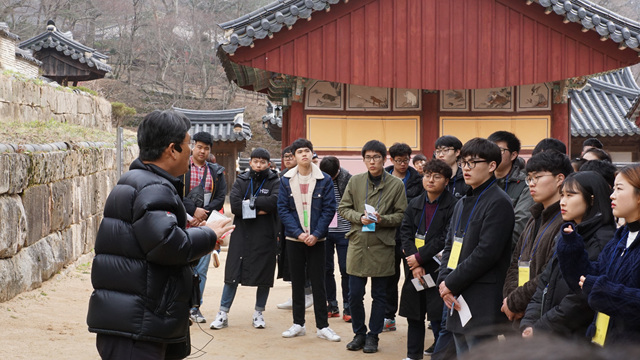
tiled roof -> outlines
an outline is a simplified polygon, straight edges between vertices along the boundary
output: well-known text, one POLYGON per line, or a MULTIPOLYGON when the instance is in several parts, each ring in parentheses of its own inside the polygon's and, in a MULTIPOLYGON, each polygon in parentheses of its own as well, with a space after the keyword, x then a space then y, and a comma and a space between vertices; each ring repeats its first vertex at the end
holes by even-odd
POLYGON ((638 48, 640 44, 640 23, 624 17, 609 10, 590 1, 584 0, 539 0, 537 1, 541 6, 545 7, 547 12, 552 11, 559 15, 565 16, 567 21, 581 24, 584 31, 593 30, 597 32, 603 40, 610 39, 624 47, 634 48, 638 48))
POLYGON ((284 27, 288 27, 292 26, 300 19, 310 19, 312 13, 316 11, 325 11, 329 9, 331 5, 339 3, 340 0, 279 0, 271 3, 237 19, 220 24, 218 25, 226 31, 228 43, 222 45, 223 50, 228 53, 233 54, 239 46, 250 46, 255 39, 263 39, 280 31, 284 27))
POLYGON ((33 54, 31 50, 20 49, 20 48, 16 46, 15 51, 16 57, 20 57, 37 65, 37 66, 41 66, 42 62, 33 57, 33 54))
MULTIPOLYGON (((339 3, 340 0, 279 0, 271 3, 237 19, 226 22, 218 25, 225 31, 226 41, 221 47, 226 53, 233 54, 238 47, 251 45, 255 39, 263 39, 280 31, 285 27, 291 27, 300 19, 310 19, 313 12, 327 10, 333 5, 339 3)), ((554 12, 559 15, 565 16, 568 21, 580 23, 584 29, 597 31, 603 39, 609 38, 625 47, 638 48, 640 43, 640 23, 621 16, 587 0, 535 0, 540 5, 544 7, 546 12, 554 12)), ((527 0, 527 4, 535 1, 527 0)))
POLYGON ((571 105, 571 135, 578 137, 616 136, 635 135, 640 134, 640 130, 633 121, 628 120, 627 114, 640 93, 640 88, 635 81, 629 68, 625 68, 610 73, 589 79, 584 89, 570 91, 571 105))
POLYGON ((192 126, 190 132, 191 135, 203 131, 210 133, 213 137, 214 141, 223 141, 227 142, 234 141, 242 141, 251 139, 252 132, 249 124, 243 121, 244 112, 244 108, 225 110, 194 110, 174 107, 171 109, 181 112, 189 118, 192 126), (234 131, 235 127, 239 132, 234 131))
POLYGON ((275 105, 269 101, 267 101, 266 115, 262 116, 262 121, 263 125, 271 137, 277 141, 281 141, 282 123, 282 106, 279 110, 280 112, 278 115, 276 112, 276 105, 275 105))
POLYGON ((4 22, 0 22, 0 35, 6 37, 15 41, 17 41, 20 39, 19 36, 9 31, 9 29, 8 25, 4 22))
POLYGON ((111 67, 106 62, 109 56, 99 53, 94 49, 86 46, 74 40, 71 33, 63 33, 51 26, 51 29, 22 42, 17 45, 21 48, 28 49, 37 52, 44 48, 49 48, 54 49, 61 53, 90 67, 106 73, 111 71, 111 67))

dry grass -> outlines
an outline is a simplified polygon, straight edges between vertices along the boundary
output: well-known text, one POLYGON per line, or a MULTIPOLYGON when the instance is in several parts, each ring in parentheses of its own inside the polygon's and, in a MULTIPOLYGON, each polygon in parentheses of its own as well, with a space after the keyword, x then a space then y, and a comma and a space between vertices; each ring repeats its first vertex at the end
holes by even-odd
MULTIPOLYGON (((84 142, 82 141, 96 142, 115 143, 116 139, 116 130, 109 132, 61 122, 53 120, 45 121, 34 120, 34 121, 21 122, 17 121, 11 122, 0 122, 0 143, 9 144, 45 144, 57 142, 84 142)), ((135 138, 135 132, 129 130, 125 130, 124 135, 125 139, 135 138)))

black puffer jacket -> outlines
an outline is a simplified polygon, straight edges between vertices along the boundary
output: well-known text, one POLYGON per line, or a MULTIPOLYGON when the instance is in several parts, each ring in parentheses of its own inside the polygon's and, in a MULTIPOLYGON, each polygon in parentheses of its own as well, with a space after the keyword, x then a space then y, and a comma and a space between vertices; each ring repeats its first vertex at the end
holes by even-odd
MULTIPOLYGON (((539 279, 537 290, 527 307, 524 317, 520 324, 520 330, 524 331, 527 327, 534 327, 534 333, 542 331, 552 332, 565 337, 580 339, 584 339, 587 328, 593 319, 594 313, 588 304, 585 296, 581 293, 576 293, 569 288, 562 275, 557 256, 554 254, 539 279)), ((586 221, 576 226, 576 230, 582 237, 590 261, 595 261, 604 247, 614 235, 616 229, 613 223, 607 224, 602 224, 601 215, 586 221)))
POLYGON ((103 220, 98 231, 91 277, 94 290, 90 299, 87 323, 91 332, 127 337, 137 340, 170 343, 185 341, 188 331, 189 302, 192 288, 192 271, 189 264, 213 250, 216 242, 216 234, 207 227, 186 229, 186 213, 179 194, 182 185, 180 181, 155 165, 145 164, 136 159, 114 188, 106 201, 103 220))

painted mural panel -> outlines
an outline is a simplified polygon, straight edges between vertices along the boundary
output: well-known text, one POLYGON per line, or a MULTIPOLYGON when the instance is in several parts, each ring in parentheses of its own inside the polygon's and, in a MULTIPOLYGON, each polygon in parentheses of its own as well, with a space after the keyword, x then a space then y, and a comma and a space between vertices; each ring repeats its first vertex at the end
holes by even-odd
POLYGON ((305 104, 305 109, 312 110, 342 110, 344 106, 344 100, 343 85, 340 83, 324 81, 317 81, 307 88, 305 104))

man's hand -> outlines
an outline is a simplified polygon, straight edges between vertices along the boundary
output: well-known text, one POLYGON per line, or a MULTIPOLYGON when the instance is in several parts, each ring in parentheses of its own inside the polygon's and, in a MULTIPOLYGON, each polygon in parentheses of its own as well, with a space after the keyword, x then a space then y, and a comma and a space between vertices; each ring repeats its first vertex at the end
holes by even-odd
POLYGON ((298 240, 299 240, 306 243, 306 240, 309 235, 308 233, 304 232, 302 233, 298 236, 298 240))
POLYGON ((374 223, 374 221, 370 220, 366 215, 362 215, 360 220, 363 225, 368 225, 372 223, 374 223))
POLYGON ((422 267, 418 267, 414 269, 412 269, 413 278, 415 278, 419 279, 422 284, 425 285, 423 277, 426 273, 425 274, 425 269, 422 267))
POLYGON ((200 226, 204 222, 194 217, 188 222, 190 226, 195 227, 200 226))
POLYGON ((522 337, 525 338, 531 338, 533 335, 533 328, 531 327, 527 327, 522 333, 522 337))
POLYGON ((415 255, 411 255, 405 258, 410 269, 411 270, 413 270, 420 266, 420 265, 416 259, 415 255))
POLYGON ((510 310, 507 304, 507 298, 503 298, 503 304, 501 308, 501 311, 507 316, 510 321, 512 321, 520 319, 524 316, 524 313, 515 313, 510 310))
POLYGON ((308 246, 312 246, 316 244, 318 239, 317 238, 316 236, 312 235, 308 235, 304 241, 304 243, 308 246))
POLYGON ((202 208, 196 208, 193 217, 201 221, 206 221, 208 216, 209 211, 206 210, 202 208))
POLYGON ((257 215, 265 215, 269 214, 267 212, 263 210, 259 210, 257 213, 257 215))
POLYGON ((231 225, 231 219, 229 218, 224 218, 226 219, 221 219, 213 221, 209 223, 206 223, 205 226, 206 226, 213 230, 216 234, 218 239, 220 239, 223 235, 229 231, 233 230, 235 227, 235 225, 231 225))
POLYGON ((585 276, 581 276, 579 281, 579 285, 582 290, 585 280, 586 282, 586 278, 585 276))

